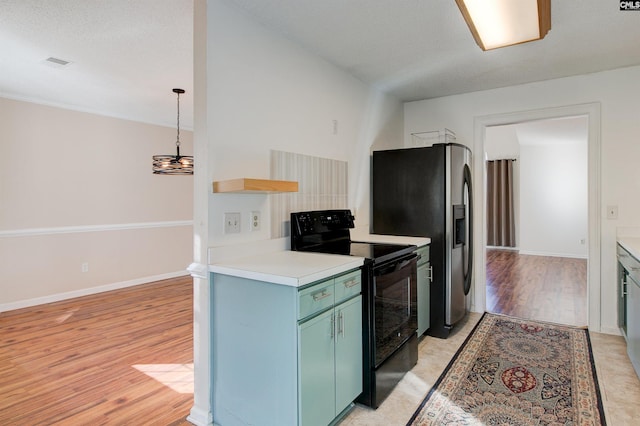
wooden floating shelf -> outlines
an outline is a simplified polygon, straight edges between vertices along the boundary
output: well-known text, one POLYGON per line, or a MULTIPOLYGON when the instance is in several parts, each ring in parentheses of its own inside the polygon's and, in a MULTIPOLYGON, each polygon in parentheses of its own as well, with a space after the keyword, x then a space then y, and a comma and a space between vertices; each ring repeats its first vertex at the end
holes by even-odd
POLYGON ((235 179, 220 181, 213 181, 213 193, 271 193, 294 192, 298 192, 298 182, 294 181, 290 181, 262 179, 239 178, 235 179))

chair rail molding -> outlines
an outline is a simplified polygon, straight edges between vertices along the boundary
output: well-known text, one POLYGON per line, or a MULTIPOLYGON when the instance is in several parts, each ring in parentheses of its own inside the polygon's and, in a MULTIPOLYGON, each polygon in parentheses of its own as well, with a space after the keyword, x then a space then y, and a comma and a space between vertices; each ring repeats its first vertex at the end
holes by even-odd
POLYGON ((81 233, 124 230, 174 227, 193 226, 193 220, 181 220, 179 221, 169 221, 147 222, 115 224, 91 225, 70 226, 58 227, 32 228, 0 231, 0 238, 9 238, 42 235, 68 234, 75 233, 81 233))

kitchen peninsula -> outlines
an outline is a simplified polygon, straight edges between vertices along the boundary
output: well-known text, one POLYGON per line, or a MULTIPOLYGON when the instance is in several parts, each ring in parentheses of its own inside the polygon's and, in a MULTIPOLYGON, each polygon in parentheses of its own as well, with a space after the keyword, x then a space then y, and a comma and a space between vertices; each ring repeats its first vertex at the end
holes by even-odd
POLYGON ((226 261, 209 267, 211 275, 213 412, 215 424, 234 425, 258 424, 265 425, 326 425, 349 409, 362 388, 362 364, 360 270, 364 259, 356 257, 286 251, 280 251, 226 261))
MULTIPOLYGON (((212 374, 214 423, 229 425, 260 424, 284 425, 327 425, 347 413, 362 390, 362 305, 360 268, 365 260, 361 257, 282 250, 216 260, 210 258, 212 322, 212 374)), ((429 239, 391 236, 373 236, 361 231, 357 239, 424 246, 429 243, 429 239)))

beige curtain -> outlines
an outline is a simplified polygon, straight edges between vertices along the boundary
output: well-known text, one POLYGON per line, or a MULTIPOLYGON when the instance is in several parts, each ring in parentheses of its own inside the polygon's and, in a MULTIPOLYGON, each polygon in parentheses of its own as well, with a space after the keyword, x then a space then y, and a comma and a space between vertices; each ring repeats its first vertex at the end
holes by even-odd
POLYGON ((516 247, 515 234, 514 205, 513 198, 513 160, 507 159, 499 160, 487 161, 487 246, 510 247, 516 247))

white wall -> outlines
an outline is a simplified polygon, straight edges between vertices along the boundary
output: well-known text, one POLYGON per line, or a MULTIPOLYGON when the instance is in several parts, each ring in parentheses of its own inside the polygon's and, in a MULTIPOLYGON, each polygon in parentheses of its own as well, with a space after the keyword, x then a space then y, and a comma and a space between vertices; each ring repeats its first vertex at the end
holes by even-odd
MULTIPOLYGON (((271 149, 339 160, 348 162, 349 205, 359 219, 369 219, 369 153, 373 146, 402 146, 402 106, 396 99, 382 95, 345 72, 252 20, 245 12, 223 1, 208 2, 208 91, 209 161, 211 181, 243 177, 269 178, 269 153, 271 149), (338 127, 337 134, 333 134, 334 119, 338 127)), ((251 210, 261 210, 264 224, 269 224, 269 195, 214 194, 209 193, 210 245, 224 245, 270 238, 269 227, 265 226, 258 232, 251 232, 245 226, 240 234, 222 234, 223 212, 240 210, 244 223, 251 210)))
MULTIPOLYGON (((4 159, 0 172, 0 311, 18 308, 184 274, 191 258, 193 201, 192 176, 153 176, 151 169, 151 155, 171 152, 175 145, 175 129, 25 102, 0 98, 0 126, 3 135, 0 144, 0 158, 4 159), (82 271, 82 264, 87 264, 88 270, 82 271)), ((192 152, 191 132, 181 132, 184 152, 192 152)))
POLYGON ((514 204, 516 227, 516 244, 521 254, 587 258, 588 209, 587 164, 587 117, 575 117, 561 120, 543 120, 535 122, 490 127, 486 128, 485 151, 487 159, 514 158, 519 160, 513 163, 514 181, 514 204), (567 126, 576 128, 568 132, 567 126))
POLYGON ((632 83, 640 79, 640 67, 630 67, 616 70, 479 92, 409 103, 405 104, 405 141, 409 140, 411 133, 446 127, 455 131, 459 142, 474 147, 474 122, 478 117, 598 102, 601 106, 601 119, 600 186, 601 190, 600 217, 596 219, 600 228, 601 248, 601 315, 600 320, 603 330, 616 331, 616 262, 615 251, 616 227, 640 227, 640 198, 633 196, 640 192, 640 176, 637 164, 640 157, 640 145, 637 141, 640 130, 640 122, 637 118, 637 112, 640 106, 640 85, 632 83), (606 205, 618 205, 620 214, 617 220, 606 220, 605 209, 606 205))
POLYGON ((588 206, 587 141, 580 142, 564 143, 538 143, 521 145, 520 166, 521 177, 520 182, 521 207, 520 228, 521 241, 519 245, 520 253, 536 255, 587 258, 588 206))

